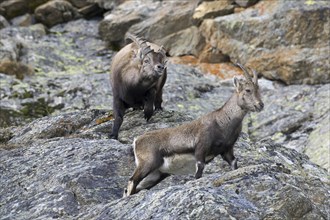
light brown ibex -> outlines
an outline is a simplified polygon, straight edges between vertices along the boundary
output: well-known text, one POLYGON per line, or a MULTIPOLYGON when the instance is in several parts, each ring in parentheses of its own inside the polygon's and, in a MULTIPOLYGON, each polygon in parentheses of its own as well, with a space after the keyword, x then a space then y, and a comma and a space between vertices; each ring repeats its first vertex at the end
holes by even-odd
POLYGON ((118 52, 113 58, 111 66, 111 75, 110 79, 113 95, 114 122, 110 138, 118 139, 118 134, 126 109, 132 107, 136 109, 144 108, 144 116, 148 121, 153 114, 154 109, 162 109, 162 89, 165 83, 167 76, 166 64, 167 60, 165 49, 161 46, 148 42, 131 34, 127 33, 125 37, 133 41, 133 42, 127 45, 118 52))
POLYGON ((241 79, 234 77, 234 86, 236 90, 227 102, 221 108, 193 121, 177 127, 162 129, 148 132, 136 138, 133 144, 136 166, 137 166, 132 176, 129 180, 127 188, 124 193, 124 196, 131 195, 143 189, 149 189, 171 174, 176 174, 195 173, 195 179, 201 178, 205 164, 211 161, 215 157, 220 154, 224 160, 228 162, 233 169, 237 169, 237 161, 234 155, 233 147, 241 132, 243 119, 249 111, 261 111, 264 106, 260 96, 257 75, 253 69, 253 79, 249 74, 247 70, 241 65, 237 64, 243 71, 245 79, 241 79))

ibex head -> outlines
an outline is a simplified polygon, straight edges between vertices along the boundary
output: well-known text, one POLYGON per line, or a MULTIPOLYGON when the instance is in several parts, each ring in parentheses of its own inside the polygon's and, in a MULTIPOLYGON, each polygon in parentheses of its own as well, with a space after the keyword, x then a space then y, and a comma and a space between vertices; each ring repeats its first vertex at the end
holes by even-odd
POLYGON ((130 39, 137 45, 138 49, 136 54, 136 58, 139 60, 140 64, 139 66, 141 75, 148 78, 158 78, 163 75, 166 68, 167 59, 166 54, 166 52, 163 46, 160 47, 154 44, 150 43, 145 40, 135 36, 129 33, 127 33, 126 38, 130 39))
POLYGON ((258 78, 257 74, 255 70, 252 70, 253 75, 253 79, 250 75, 246 68, 244 68, 241 64, 237 63, 236 65, 242 69, 245 79, 239 79, 236 77, 234 77, 234 85, 236 89, 236 91, 238 95, 238 105, 243 109, 249 111, 256 111, 260 112, 263 109, 264 105, 261 99, 261 97, 258 84, 258 78))

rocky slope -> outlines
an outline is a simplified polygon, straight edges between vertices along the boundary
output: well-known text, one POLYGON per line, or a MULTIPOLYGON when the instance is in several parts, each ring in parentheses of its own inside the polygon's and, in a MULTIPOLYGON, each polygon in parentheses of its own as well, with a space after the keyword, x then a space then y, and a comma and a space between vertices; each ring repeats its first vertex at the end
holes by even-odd
MULTIPOLYGON (((134 168, 134 159, 130 145, 107 139, 107 134, 112 125, 111 121, 99 124, 99 120, 109 115, 106 111, 96 110, 87 110, 38 119, 28 125, 16 128, 11 138, 3 147, 0 153, 2 178, 1 179, 1 205, 0 213, 3 219, 24 219, 28 218, 39 219, 55 218, 68 219, 74 218, 83 219, 146 219, 155 218, 159 219, 178 218, 196 219, 205 218, 216 219, 220 218, 227 219, 326 219, 329 214, 329 181, 327 171, 310 162, 305 155, 276 144, 270 140, 252 142, 244 132, 235 147, 236 154, 239 159, 239 169, 232 172, 223 160, 218 158, 206 166, 206 171, 203 178, 194 181, 193 176, 178 176, 169 178, 155 188, 127 198, 121 198, 126 183, 134 168)), ((129 140, 147 130, 177 125, 192 118, 174 111, 158 112, 148 124, 142 118, 142 112, 136 111, 128 113, 123 126, 122 138, 129 140)))
POLYGON ((330 86, 327 73, 329 63, 321 60, 327 57, 325 42, 330 37, 327 31, 329 7, 322 1, 300 1, 286 8, 286 1, 220 1, 215 11, 210 10, 213 1, 206 1, 198 5, 196 1, 175 2, 142 0, 139 5, 134 1, 116 1, 90 0, 87 5, 78 0, 35 1, 26 8, 25 0, 0 1, 0 31, 0 161, 0 213, 1 219, 46 219, 50 218, 71 219, 170 219, 174 218, 241 219, 327 219, 329 215, 329 175, 330 117, 330 86), (312 85, 297 84, 288 86, 277 81, 271 81, 262 77, 259 81, 266 109, 260 113, 248 115, 244 123, 244 131, 235 147, 240 169, 231 172, 229 166, 219 158, 207 165, 204 177, 195 181, 192 176, 178 176, 169 178, 155 188, 124 199, 120 197, 135 166, 131 146, 134 137, 146 131, 181 124, 220 107, 233 91, 231 77, 241 72, 229 63, 218 63, 229 59, 249 64, 260 70, 265 77, 291 83, 324 83, 312 85), (106 33, 110 32, 114 19, 127 19, 125 26, 113 26, 125 30, 136 31, 155 41, 161 39, 168 43, 170 55, 194 54, 196 61, 193 65, 176 64, 187 58, 171 58, 168 68, 168 79, 164 89, 164 111, 158 112, 147 124, 144 119, 142 111, 129 111, 126 116, 117 142, 106 137, 112 127, 112 97, 108 82, 110 61, 114 53, 108 46, 117 47, 125 33, 118 32, 118 38, 112 41, 106 33), (269 27, 276 27, 278 36, 287 31, 289 21, 297 22, 297 28, 282 41, 271 41, 271 48, 266 42, 269 27), (60 20, 52 24, 47 23, 47 16, 48 7, 60 7, 60 20), (285 44, 294 45, 299 54, 283 56, 279 52, 285 44), (217 69, 227 80, 205 73, 202 64, 217 69), (275 51, 274 56, 268 61, 275 65, 260 66, 256 60, 263 60, 275 51), (286 59, 283 71, 278 71, 277 55, 286 59), (257 32, 266 33, 257 41, 248 41, 257 32), (307 21, 320 32, 303 30, 307 21), (84 19, 107 11, 104 18, 84 19), (313 23, 322 12, 326 16, 317 23, 313 23), (307 75, 303 67, 312 63, 307 75), (306 54, 300 53, 305 51, 311 57, 305 62, 306 54), (290 20, 286 21, 283 15, 289 13, 290 20), (283 77, 282 73, 294 74, 287 78, 283 77), (157 13, 160 7, 164 8, 164 14, 157 13), (212 45, 214 41, 224 42, 220 45, 212 45), (119 16, 123 12, 132 16, 119 16), (150 25, 150 32, 145 28, 146 24, 150 25), (315 40, 305 40, 308 35, 315 40), (156 29, 162 23, 163 30, 156 29), (218 28, 226 32, 214 32, 218 28), (289 72, 296 67, 298 72, 289 72), (219 40, 225 33, 227 38, 219 40), (307 18, 300 13, 306 12, 307 18))

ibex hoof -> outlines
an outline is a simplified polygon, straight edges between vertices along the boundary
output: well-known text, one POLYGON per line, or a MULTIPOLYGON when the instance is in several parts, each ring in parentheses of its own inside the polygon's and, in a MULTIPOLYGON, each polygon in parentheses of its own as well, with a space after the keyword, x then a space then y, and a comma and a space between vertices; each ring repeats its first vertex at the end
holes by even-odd
POLYGON ((125 188, 123 194, 123 198, 128 197, 127 192, 127 188, 125 188))
POLYGON ((109 137, 109 139, 113 139, 118 140, 118 135, 111 134, 107 137, 109 137))

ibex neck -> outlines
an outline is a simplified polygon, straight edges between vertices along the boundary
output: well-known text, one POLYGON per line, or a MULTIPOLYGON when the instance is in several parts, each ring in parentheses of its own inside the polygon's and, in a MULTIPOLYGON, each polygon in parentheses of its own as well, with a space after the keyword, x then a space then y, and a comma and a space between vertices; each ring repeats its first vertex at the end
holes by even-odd
POLYGON ((230 124, 235 127, 236 126, 240 125, 245 116, 247 112, 240 107, 237 103, 238 99, 237 93, 234 93, 229 100, 225 103, 223 107, 217 111, 217 122, 220 124, 224 125, 228 125, 230 124))

